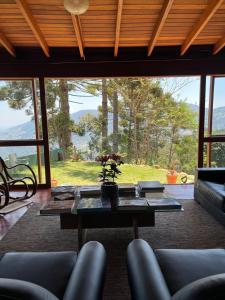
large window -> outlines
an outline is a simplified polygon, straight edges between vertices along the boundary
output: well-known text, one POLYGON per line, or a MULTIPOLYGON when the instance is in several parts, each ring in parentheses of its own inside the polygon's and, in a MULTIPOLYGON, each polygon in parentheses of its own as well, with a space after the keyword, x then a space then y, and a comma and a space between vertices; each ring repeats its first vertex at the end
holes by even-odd
POLYGON ((115 78, 75 80, 69 79, 49 79, 45 81, 48 122, 48 130, 50 146, 51 173, 54 184, 97 184, 100 165, 94 159, 102 153, 118 152, 123 154, 124 164, 121 169, 123 173, 118 177, 117 182, 131 182, 136 183, 140 180, 158 180, 166 184, 168 170, 175 170, 178 174, 177 183, 181 183, 181 178, 187 177, 187 182, 193 182, 195 170, 197 166, 198 113, 199 109, 199 87, 200 81, 199 77, 176 77, 172 78, 115 78))
POLYGON ((34 170, 39 184, 46 184, 44 157, 44 144, 42 128, 42 119, 39 88, 39 82, 35 79, 27 79, 25 80, 0 80, 0 109, 1 113, 0 124, 0 155, 5 161, 8 166, 12 166, 19 163, 24 163, 30 165, 34 170))
POLYGON ((205 142, 204 147, 204 166, 209 167, 225 167, 225 104, 225 77, 212 76, 207 78, 207 83, 206 88, 208 96, 205 107, 205 127, 203 141, 205 142))
MULTIPOLYGON (((101 167, 94 159, 100 154, 118 152, 122 154, 125 164, 121 167, 122 173, 116 181, 120 183, 136 183, 140 180, 158 180, 163 183, 167 183, 167 173, 172 170, 178 173, 177 183, 181 183, 181 178, 186 178, 188 183, 193 182, 198 157, 199 101, 200 77, 172 77, 168 78, 126 78, 82 79, 52 79, 0 80, 0 107, 2 115, 0 119, 0 154, 9 165, 19 162, 28 163, 35 171, 39 183, 49 183, 61 185, 68 184, 96 184, 101 167)), ((221 167, 224 163, 224 120, 222 116, 223 110, 221 89, 224 78, 218 77, 213 78, 207 77, 207 85, 204 133, 203 139, 204 165, 221 167)))

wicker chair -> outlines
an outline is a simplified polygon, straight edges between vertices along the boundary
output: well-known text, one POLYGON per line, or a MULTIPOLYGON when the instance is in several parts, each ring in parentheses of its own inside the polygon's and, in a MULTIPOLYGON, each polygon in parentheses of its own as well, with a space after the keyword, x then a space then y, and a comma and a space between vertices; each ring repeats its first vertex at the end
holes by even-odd
POLYGON ((32 168, 25 164, 17 164, 11 167, 9 167, 5 164, 4 160, 0 157, 0 208, 4 207, 10 203, 10 199, 12 199, 12 201, 16 201, 28 199, 32 197, 36 192, 37 188, 37 180, 32 168), (18 184, 22 184, 24 186, 25 192, 23 196, 17 197, 11 195, 10 192, 14 187, 14 186, 18 184), (21 175, 21 177, 14 178, 12 174, 10 174, 10 170, 14 170, 15 173, 18 169, 19 168, 25 168, 29 170, 30 176, 25 175, 21 175))

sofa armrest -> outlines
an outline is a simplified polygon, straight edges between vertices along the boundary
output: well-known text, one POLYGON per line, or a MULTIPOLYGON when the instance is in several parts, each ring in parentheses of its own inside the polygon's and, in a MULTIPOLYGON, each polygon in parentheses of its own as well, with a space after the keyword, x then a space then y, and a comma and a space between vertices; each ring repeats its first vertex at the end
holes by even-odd
POLYGON ((154 253, 150 246, 145 241, 140 239, 136 239, 131 242, 128 247, 127 253, 128 275, 132 297, 133 300, 168 300, 172 298, 170 294, 162 273, 154 253))
POLYGON ((0 278, 0 299, 3 300, 17 299, 18 300, 58 300, 58 298, 56 297, 50 292, 44 288, 38 285, 25 281, 13 279, 0 278))
POLYGON ((206 277, 195 281, 191 283, 184 287, 175 294, 172 298, 172 300, 223 300, 225 296, 225 274, 223 273, 224 274, 219 274, 206 277))
POLYGON ((195 183, 196 183, 198 179, 205 181, 207 181, 224 184, 225 182, 225 168, 197 168, 196 170, 195 183))
POLYGON ((75 267, 72 273, 70 278, 64 295, 63 300, 98 300, 102 299, 102 295, 104 282, 106 262, 106 255, 104 247, 100 243, 95 241, 91 241, 84 245, 79 253, 75 267))

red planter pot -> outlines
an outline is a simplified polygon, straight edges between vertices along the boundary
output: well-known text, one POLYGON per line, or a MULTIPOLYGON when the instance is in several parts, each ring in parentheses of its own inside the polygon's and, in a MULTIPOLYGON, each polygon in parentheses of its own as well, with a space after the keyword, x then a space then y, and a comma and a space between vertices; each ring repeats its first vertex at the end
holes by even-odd
POLYGON ((167 183, 170 184, 176 184, 178 175, 177 173, 171 174, 173 173, 167 173, 167 183))
POLYGON ((53 179, 55 178, 51 179, 51 187, 57 187, 58 186, 58 182, 57 179, 53 179))

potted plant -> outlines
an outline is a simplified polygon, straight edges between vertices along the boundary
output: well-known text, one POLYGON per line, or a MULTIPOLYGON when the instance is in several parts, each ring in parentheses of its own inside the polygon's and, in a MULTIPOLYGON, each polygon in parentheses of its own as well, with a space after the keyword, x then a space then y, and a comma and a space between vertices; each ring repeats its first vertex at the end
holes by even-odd
POLYGON ((178 175, 177 170, 176 172, 175 167, 173 163, 169 169, 168 169, 167 173, 166 177, 167 175, 167 183, 170 184, 176 184, 178 175))
POLYGON ((96 161, 100 162, 102 166, 102 170, 99 175, 100 179, 102 183, 101 188, 101 193, 102 199, 109 199, 111 204, 111 208, 114 209, 118 206, 119 195, 117 182, 116 184, 115 179, 116 177, 117 179, 117 175, 121 174, 121 172, 118 168, 119 165, 123 164, 123 162, 121 159, 121 155, 113 153, 114 154, 98 156, 96 159, 96 161))

